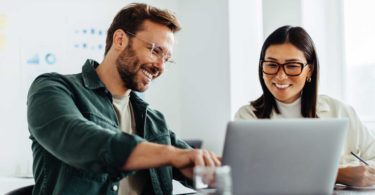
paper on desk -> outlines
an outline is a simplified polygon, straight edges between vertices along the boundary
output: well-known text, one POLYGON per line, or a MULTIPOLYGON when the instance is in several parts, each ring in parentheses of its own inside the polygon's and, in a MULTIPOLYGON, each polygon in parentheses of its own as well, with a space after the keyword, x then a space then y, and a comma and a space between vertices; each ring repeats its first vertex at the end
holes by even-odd
POLYGON ((364 187, 354 186, 347 186, 352 189, 365 190, 375 190, 375 185, 371 186, 364 187))
POLYGON ((172 183, 173 185, 173 191, 172 193, 173 195, 184 194, 196 193, 196 191, 192 189, 188 188, 184 186, 179 182, 175 180, 174 179, 172 183))
POLYGON ((338 189, 349 189, 364 190, 375 190, 375 185, 371 186, 364 187, 354 186, 349 186, 341 184, 335 184, 335 188, 338 189))

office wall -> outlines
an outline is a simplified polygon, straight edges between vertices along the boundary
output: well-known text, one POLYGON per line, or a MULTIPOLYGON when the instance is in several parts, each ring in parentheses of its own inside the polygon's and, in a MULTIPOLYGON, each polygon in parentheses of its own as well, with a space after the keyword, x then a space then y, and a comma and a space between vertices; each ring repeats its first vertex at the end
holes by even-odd
POLYGON ((234 114, 240 107, 261 94, 257 76, 257 62, 262 40, 262 19, 261 0, 246 1, 234 0, 207 0, 203 1, 197 0, 188 1, 178 1, 176 12, 183 26, 183 30, 177 34, 177 42, 176 49, 177 62, 176 66, 171 67, 169 72, 162 79, 155 81, 155 85, 145 95, 152 104, 157 106, 166 116, 172 129, 176 131, 179 136, 186 139, 203 139, 204 147, 221 155, 227 122, 232 119, 234 114))
POLYGON ((180 77, 179 81, 181 86, 181 132, 182 137, 191 138, 199 138, 204 140, 204 146, 209 149, 213 150, 217 153, 221 153, 221 147, 224 135, 225 127, 226 122, 230 119, 230 110, 229 99, 230 95, 229 86, 229 54, 228 21, 228 4, 227 0, 208 0, 204 1, 194 0, 192 1, 179 1, 178 8, 182 24, 187 27, 181 32, 179 43, 180 77))
POLYGON ((263 27, 264 37, 266 37, 277 28, 284 25, 301 25, 301 0, 286 0, 282 1, 278 0, 264 0, 262 1, 263 7, 263 27))
POLYGON ((263 33, 262 0, 256 0, 248 1, 245 3, 241 0, 231 0, 229 3, 229 28, 230 60, 230 85, 231 117, 233 117, 236 111, 242 106, 259 97, 262 92, 259 82, 258 73, 259 58, 263 40, 263 33))

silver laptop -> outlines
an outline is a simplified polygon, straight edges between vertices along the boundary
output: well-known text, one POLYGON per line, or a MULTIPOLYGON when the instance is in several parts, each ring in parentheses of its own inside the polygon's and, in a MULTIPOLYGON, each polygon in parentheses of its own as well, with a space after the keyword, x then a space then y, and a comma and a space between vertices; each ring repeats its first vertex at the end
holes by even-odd
POLYGON ((346 136, 348 125, 348 121, 344 119, 295 119, 242 121, 228 122, 223 154, 223 164, 231 166, 232 171, 233 191, 235 195, 262 194, 332 194, 339 164, 339 160, 346 136))

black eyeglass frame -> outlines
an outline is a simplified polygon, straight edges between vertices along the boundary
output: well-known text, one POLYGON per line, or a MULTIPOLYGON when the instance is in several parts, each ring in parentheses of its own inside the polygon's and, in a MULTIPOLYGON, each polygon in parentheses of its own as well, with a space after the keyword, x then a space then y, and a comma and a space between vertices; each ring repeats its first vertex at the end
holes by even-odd
POLYGON ((263 73, 269 75, 276 75, 279 71, 281 66, 283 69, 284 73, 288 76, 298 76, 302 74, 304 68, 309 65, 309 63, 295 62, 288 62, 281 64, 274 61, 260 60, 260 65, 263 73), (284 66, 290 64, 299 64, 301 69, 300 73, 298 74, 288 74, 285 68, 286 67, 284 66), (274 73, 267 73, 264 71, 263 64, 265 62, 270 62, 278 65, 277 71, 274 73))

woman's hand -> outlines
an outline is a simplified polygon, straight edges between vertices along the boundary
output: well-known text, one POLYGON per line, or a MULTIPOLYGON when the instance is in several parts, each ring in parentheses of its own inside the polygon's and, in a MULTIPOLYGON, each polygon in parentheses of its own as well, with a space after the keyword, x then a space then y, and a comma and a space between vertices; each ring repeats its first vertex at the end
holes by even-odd
POLYGON ((354 166, 350 166, 339 168, 337 177, 336 182, 337 183, 353 186, 363 187, 375 185, 375 167, 364 165, 356 165, 354 166))

